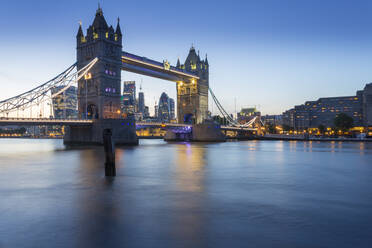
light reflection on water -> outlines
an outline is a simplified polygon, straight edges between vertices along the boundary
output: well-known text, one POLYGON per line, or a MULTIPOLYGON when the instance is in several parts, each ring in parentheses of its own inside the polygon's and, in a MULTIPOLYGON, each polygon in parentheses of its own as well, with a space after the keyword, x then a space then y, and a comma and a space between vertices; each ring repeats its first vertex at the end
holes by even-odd
POLYGON ((65 149, 61 140, 40 140, 0 139, 0 247, 102 247, 106 246, 125 247, 245 247, 249 244, 254 247, 368 247, 372 242, 370 234, 372 230, 372 195, 370 191, 372 184, 372 143, 255 141, 216 143, 168 143, 157 140, 142 140, 139 147, 116 148, 117 177, 111 180, 104 177, 104 160, 102 147, 90 147, 82 149, 65 149))

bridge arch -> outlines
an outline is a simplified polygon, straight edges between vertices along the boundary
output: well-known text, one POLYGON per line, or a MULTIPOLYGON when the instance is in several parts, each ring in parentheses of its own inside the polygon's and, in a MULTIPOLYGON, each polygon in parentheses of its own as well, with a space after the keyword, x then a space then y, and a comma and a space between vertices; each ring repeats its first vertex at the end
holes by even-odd
POLYGON ((87 119, 98 119, 99 117, 99 111, 97 105, 93 104, 95 103, 92 103, 88 104, 87 108, 86 112, 87 110, 87 119))

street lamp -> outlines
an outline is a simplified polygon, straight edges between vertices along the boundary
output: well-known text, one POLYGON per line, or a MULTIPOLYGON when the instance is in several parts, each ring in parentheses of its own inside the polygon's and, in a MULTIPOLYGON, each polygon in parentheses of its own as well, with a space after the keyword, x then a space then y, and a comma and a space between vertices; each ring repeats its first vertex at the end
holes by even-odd
POLYGON ((90 79, 91 79, 92 75, 91 77, 91 73, 88 73, 84 76, 85 80, 85 106, 86 104, 85 109, 85 119, 88 119, 88 115, 87 100, 87 80, 90 79))

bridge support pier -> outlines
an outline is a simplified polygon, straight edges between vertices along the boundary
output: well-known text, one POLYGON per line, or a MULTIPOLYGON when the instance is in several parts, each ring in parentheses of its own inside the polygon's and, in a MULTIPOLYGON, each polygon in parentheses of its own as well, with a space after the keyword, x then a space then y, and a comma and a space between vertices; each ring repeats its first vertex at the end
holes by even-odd
POLYGON ((136 129, 134 117, 132 118, 131 117, 124 119, 101 119, 95 120, 91 126, 67 126, 64 138, 64 145, 104 145, 103 134, 105 129, 109 129, 112 130, 112 142, 116 145, 138 145, 138 139, 136 135, 136 129))
POLYGON ((190 133, 182 134, 176 133, 171 130, 167 131, 166 136, 165 134, 164 140, 169 141, 182 141, 205 142, 222 142, 226 141, 226 136, 223 134, 219 125, 210 120, 206 120, 201 124, 196 124, 192 126, 192 132, 190 133))

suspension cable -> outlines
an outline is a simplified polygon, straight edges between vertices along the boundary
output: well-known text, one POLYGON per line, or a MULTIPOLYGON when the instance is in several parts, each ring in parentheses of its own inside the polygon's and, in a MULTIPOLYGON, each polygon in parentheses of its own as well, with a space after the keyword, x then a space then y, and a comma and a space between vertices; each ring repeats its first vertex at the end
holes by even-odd
POLYGON ((209 92, 211 93, 212 98, 223 117, 233 126, 242 127, 248 127, 252 125, 256 122, 258 117, 257 116, 252 119, 248 122, 244 124, 240 124, 231 117, 223 107, 213 92, 211 88, 209 88, 209 92))
POLYGON ((48 100, 50 100, 56 96, 64 92, 89 72, 90 69, 95 65, 99 58, 95 58, 81 69, 73 73, 73 71, 76 67, 78 63, 75 63, 69 67, 64 71, 52 79, 43 84, 28 91, 13 97, 7 99, 0 102, 0 113, 8 115, 11 112, 16 111, 20 109, 24 110, 30 108, 32 112, 32 107, 48 100), (53 94, 51 92, 51 88, 64 87, 57 92, 53 94))

